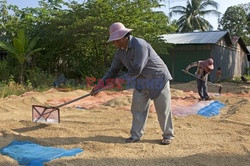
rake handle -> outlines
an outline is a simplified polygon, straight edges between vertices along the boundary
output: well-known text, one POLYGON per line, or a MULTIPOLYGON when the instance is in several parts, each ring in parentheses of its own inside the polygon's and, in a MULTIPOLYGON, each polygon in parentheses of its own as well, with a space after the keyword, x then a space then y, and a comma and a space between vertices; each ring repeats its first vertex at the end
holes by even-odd
POLYGON ((84 98, 89 96, 92 94, 90 93, 88 94, 87 94, 83 96, 77 98, 70 101, 57 106, 55 107, 59 108, 72 103, 84 98))
POLYGON ((59 108, 72 103, 84 98, 97 93, 101 91, 101 90, 105 90, 104 89, 100 89, 94 92, 95 93, 90 93, 83 96, 81 96, 72 100, 69 101, 60 105, 59 105, 55 107, 59 108))
POLYGON ((105 90, 109 88, 109 85, 105 86, 105 87, 98 90, 92 93, 87 94, 83 96, 81 96, 72 100, 69 101, 60 105, 56 106, 56 108, 59 108, 72 103, 84 98, 94 94, 98 93, 103 90, 105 90))

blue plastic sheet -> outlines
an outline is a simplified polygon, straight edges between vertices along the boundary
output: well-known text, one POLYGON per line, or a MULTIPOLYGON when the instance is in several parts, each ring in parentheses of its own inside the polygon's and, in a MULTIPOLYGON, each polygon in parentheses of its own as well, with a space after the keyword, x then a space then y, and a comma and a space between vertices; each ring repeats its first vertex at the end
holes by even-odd
POLYGON ((198 110, 197 114, 200 115, 207 117, 209 117, 217 115, 220 113, 220 109, 225 106, 224 104, 218 101, 215 101, 213 102, 199 110, 198 110))
POLYGON ((46 162, 50 161, 54 159, 66 156, 73 156, 81 152, 83 152, 83 149, 77 148, 73 148, 75 149, 68 150, 61 148, 45 147, 28 141, 24 141, 24 142, 14 140, 7 146, 1 149, 0 150, 1 154, 10 156, 12 158, 16 160, 20 165, 35 166, 43 166, 43 163, 46 162))

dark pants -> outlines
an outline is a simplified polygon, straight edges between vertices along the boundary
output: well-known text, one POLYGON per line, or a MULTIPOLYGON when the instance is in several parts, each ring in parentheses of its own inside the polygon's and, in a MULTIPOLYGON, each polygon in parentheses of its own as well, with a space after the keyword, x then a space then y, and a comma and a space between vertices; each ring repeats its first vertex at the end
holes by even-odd
POLYGON ((199 79, 197 79, 197 85, 198 93, 201 99, 205 99, 208 98, 207 87, 207 82, 199 79))

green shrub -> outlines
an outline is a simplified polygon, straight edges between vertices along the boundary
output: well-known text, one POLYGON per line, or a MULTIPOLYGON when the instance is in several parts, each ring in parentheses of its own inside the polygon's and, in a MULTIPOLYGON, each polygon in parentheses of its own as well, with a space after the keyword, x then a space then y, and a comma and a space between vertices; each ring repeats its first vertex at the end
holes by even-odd
POLYGON ((24 86, 20 84, 15 83, 12 79, 12 77, 9 82, 7 84, 3 82, 0 83, 0 97, 2 98, 12 95, 17 95, 17 96, 22 94, 27 91, 27 88, 24 86))
POLYGON ((8 80, 8 79, 10 76, 10 70, 8 68, 8 62, 5 60, 1 61, 0 62, 0 81, 4 81, 8 80))
POLYGON ((49 74, 38 68, 33 69, 29 70, 28 69, 26 76, 26 78, 28 81, 32 86, 34 88, 42 89, 46 87, 51 87, 52 83, 53 85, 54 78, 53 76, 49 74))

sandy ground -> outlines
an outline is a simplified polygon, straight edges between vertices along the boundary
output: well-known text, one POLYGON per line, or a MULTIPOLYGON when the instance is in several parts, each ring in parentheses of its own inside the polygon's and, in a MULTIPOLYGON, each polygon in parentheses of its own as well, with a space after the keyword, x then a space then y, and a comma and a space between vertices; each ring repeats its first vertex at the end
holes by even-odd
MULTIPOLYGON (((0 100, 0 148, 5 146, 14 140, 24 140, 31 141, 46 146, 50 146, 64 148, 68 149, 73 148, 83 148, 84 152, 72 157, 65 157, 51 161, 45 164, 50 166, 97 165, 128 165, 145 166, 160 165, 164 166, 169 165, 198 165, 207 166, 216 165, 220 166, 233 165, 244 166, 250 164, 250 85, 230 83, 224 82, 223 84, 222 96, 217 96, 218 88, 210 86, 209 92, 214 99, 218 100, 226 105, 218 116, 207 118, 197 115, 191 115, 183 117, 174 115, 175 138, 171 145, 160 145, 161 136, 161 132, 153 105, 150 111, 145 133, 140 142, 130 144, 124 143, 124 138, 128 138, 131 125, 131 115, 130 110, 132 91, 111 92, 111 91, 100 92, 96 97, 88 97, 64 107, 60 108, 61 118, 61 123, 57 124, 37 124, 32 122, 31 109, 33 105, 57 105, 88 93, 89 91, 80 90, 70 91, 59 89, 54 89, 44 92, 29 92, 19 96, 10 96, 0 100)), ((196 91, 195 82, 181 84, 171 84, 172 98, 172 102, 173 108, 177 103, 184 108, 191 103, 196 102, 198 97, 196 91)), ((0 155, 0 165, 12 166, 18 165, 16 161, 7 156, 0 155)))

